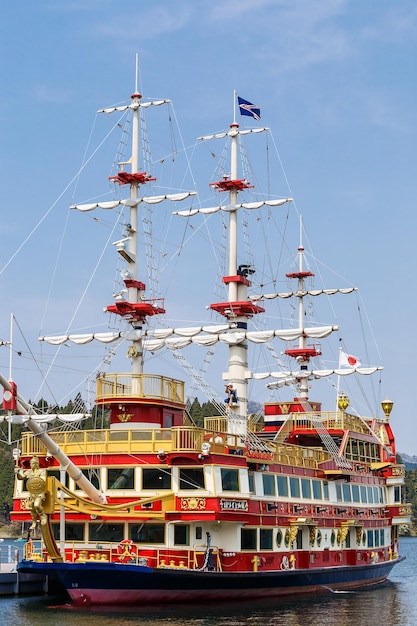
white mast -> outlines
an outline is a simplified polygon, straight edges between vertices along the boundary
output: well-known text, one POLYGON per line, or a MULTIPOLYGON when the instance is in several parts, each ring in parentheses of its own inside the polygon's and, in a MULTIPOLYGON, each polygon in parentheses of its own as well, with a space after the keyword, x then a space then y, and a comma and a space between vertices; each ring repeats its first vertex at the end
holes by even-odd
MULTIPOLYGON (((300 226, 298 256, 299 261, 298 292, 303 293, 305 289, 304 262, 304 251, 302 237, 302 216, 300 216, 300 226)), ((298 357, 300 366, 300 369, 307 369, 309 359, 304 354, 307 347, 307 338, 303 333, 299 339, 300 356, 298 357)), ((298 311, 298 324, 299 328, 304 328, 305 324, 304 319, 305 312, 304 303, 304 298, 299 296, 298 311)), ((308 399, 308 378, 302 378, 300 382, 300 399, 304 400, 308 399)))
MULTIPOLYGON (((138 83, 139 61, 138 54, 136 54, 136 67, 135 92, 132 96, 133 119, 132 126, 132 156, 131 173, 135 174, 139 172, 139 105, 141 96, 138 91, 138 83)), ((129 245, 130 256, 129 263, 129 269, 135 281, 138 281, 137 244, 138 218, 138 204, 134 204, 130 208, 130 225, 131 225, 129 245)), ((140 337, 133 342, 130 354, 132 361, 132 373, 137 374, 143 372, 143 345, 142 338, 140 337)), ((139 302, 144 292, 135 287, 128 287, 128 302, 139 302)), ((130 195, 131 199, 137 199, 139 183, 135 179, 130 186, 130 195)))
MULTIPOLYGON (((305 282, 306 278, 313 277, 314 273, 304 269, 304 249, 302 239, 302 219, 300 216, 300 226, 298 256, 298 271, 286 274, 287 278, 297 279, 297 291, 293 294, 299 298, 298 307, 298 327, 303 330, 299 337, 297 348, 284 350, 286 354, 297 360, 300 370, 305 373, 308 369, 311 358, 321 355, 321 351, 314 345, 307 345, 308 338, 305 330, 305 314, 304 299, 308 293, 305 287, 305 282)), ((308 402, 308 376, 302 376, 297 379, 299 398, 301 402, 308 402)))
MULTIPOLYGON (((247 357, 248 345, 246 340, 241 343, 229 346, 228 375, 229 381, 236 389, 238 401, 236 408, 229 403, 229 416, 234 420, 238 417, 245 419, 233 428, 245 434, 248 396, 247 391, 247 380, 245 376, 248 368, 248 362, 247 357)), ((238 257, 237 246, 237 225, 238 209, 230 211, 229 220, 229 244, 228 273, 230 277, 238 275, 237 261, 238 257)), ((231 162, 230 177, 231 181, 236 181, 238 177, 238 125, 235 121, 231 126, 230 136, 231 140, 231 162)), ((230 303, 247 301, 247 285, 243 282, 229 281, 228 286, 228 299, 230 303)), ((240 314, 231 318, 236 324, 238 329, 247 329, 248 316, 240 314)), ((232 207, 237 205, 238 191, 236 186, 231 186, 229 193, 229 205, 232 207)), ((236 313, 241 313, 238 306, 236 313)))

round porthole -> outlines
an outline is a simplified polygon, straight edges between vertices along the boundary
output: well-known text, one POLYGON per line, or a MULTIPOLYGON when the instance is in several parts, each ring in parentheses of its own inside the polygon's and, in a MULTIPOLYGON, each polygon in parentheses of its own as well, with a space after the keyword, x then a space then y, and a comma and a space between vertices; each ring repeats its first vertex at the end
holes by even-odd
POLYGON ((281 529, 278 529, 276 537, 276 544, 278 548, 280 548, 282 544, 283 538, 283 533, 281 529))

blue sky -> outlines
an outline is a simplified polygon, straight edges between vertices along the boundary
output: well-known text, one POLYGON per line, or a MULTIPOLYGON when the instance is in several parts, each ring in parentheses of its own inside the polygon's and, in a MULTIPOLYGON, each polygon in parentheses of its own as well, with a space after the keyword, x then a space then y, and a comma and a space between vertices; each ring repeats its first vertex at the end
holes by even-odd
MULTIPOLYGON (((330 287, 352 284, 360 288, 378 347, 374 354, 384 363, 383 394, 395 401, 392 419, 400 451, 417 455, 411 388, 414 365, 415 290, 413 273, 416 257, 415 232, 417 97, 416 76, 417 40, 417 8, 413 0, 322 0, 319 4, 310 0, 162 0, 149 3, 78 0, 54 2, 7 3, 2 10, 0 37, 2 89, 0 103, 2 207, 0 265, 1 314, 0 337, 9 339, 10 314, 14 314, 22 331, 14 329, 15 349, 27 356, 38 351, 37 334, 65 330, 73 313, 73 300, 85 287, 84 265, 94 261, 87 238, 91 231, 76 221, 72 226, 73 246, 65 258, 67 271, 63 280, 54 276, 54 260, 68 216, 68 207, 80 191, 83 201, 99 182, 102 171, 96 171, 77 188, 69 184, 79 169, 97 109, 128 99, 134 87, 135 53, 140 54, 141 78, 146 96, 172 98, 186 146, 200 135, 225 129, 230 122, 233 91, 261 106, 262 123, 272 128, 290 187, 318 256, 328 265, 336 268, 342 284, 331 281, 330 287), (46 303, 52 303, 53 317, 46 317, 46 303), (52 294, 51 279, 58 288, 58 297, 52 294)), ((48 397, 48 388, 40 388, 36 370, 15 353, 12 372, 23 396, 36 401, 38 393, 48 397)), ((89 285, 88 312, 111 304, 112 276, 89 285)), ((1 371, 8 373, 9 353, 3 346, 0 356, 1 371)), ((61 379, 57 402, 69 392, 67 382, 61 379)), ((208 269, 202 264, 199 283, 208 281, 208 269)), ((348 346, 354 354, 361 350, 354 338, 348 346)))

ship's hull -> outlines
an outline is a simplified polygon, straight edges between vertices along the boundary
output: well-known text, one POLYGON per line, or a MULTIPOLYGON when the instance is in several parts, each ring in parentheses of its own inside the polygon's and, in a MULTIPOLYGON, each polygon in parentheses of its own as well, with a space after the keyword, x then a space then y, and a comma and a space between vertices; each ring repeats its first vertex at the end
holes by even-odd
POLYGON ((137 565, 114 563, 56 563, 22 562, 19 566, 19 571, 46 574, 53 579, 58 579, 76 605, 137 605, 147 603, 175 603, 212 602, 278 597, 293 595, 353 590, 380 584, 385 581, 394 566, 405 557, 402 557, 385 562, 353 567, 348 566, 261 572, 248 572, 224 573, 142 567, 137 565))

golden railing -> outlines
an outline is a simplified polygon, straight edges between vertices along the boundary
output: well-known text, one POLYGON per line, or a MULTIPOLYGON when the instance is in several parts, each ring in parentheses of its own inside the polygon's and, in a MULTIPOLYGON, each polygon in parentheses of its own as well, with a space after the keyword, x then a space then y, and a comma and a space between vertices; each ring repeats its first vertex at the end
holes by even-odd
MULTIPOLYGON (((210 452, 218 454, 230 454, 237 450, 241 454, 247 454, 243 435, 229 434, 216 429, 202 429, 194 427, 174 427, 165 429, 148 429, 114 430, 110 429, 65 431, 59 432, 49 431, 48 434, 66 455, 72 458, 79 456, 83 458, 87 455, 124 454, 164 453, 165 454, 187 452, 202 452, 204 443, 210 443, 210 452)), ((264 450, 260 451, 259 462, 269 462, 315 468, 320 463, 329 459, 329 454, 319 448, 303 447, 287 444, 276 444, 269 442, 270 459, 265 460, 264 450)), ((22 456, 47 456, 48 452, 38 438, 29 433, 22 433, 22 456)), ((252 446, 250 457, 256 463, 256 452, 252 446)))
POLYGON ((360 418, 342 411, 334 411, 332 412, 311 412, 293 413, 289 416, 281 416, 288 418, 286 424, 290 423, 292 428, 297 429, 301 429, 314 430, 319 422, 321 427, 327 430, 349 430, 363 434, 370 434, 369 428, 367 424, 372 418, 360 418))
MULTIPOLYGON (((101 542, 95 546, 91 545, 80 546, 74 542, 66 542, 65 557, 66 561, 82 563, 83 562, 128 562, 133 565, 137 565, 168 569, 199 569, 204 566, 207 549, 206 545, 196 546, 192 549, 174 550, 167 548, 143 546, 142 544, 132 542, 125 544, 124 550, 120 551, 122 544, 101 542)), ((34 542, 30 541, 24 545, 25 559, 40 562, 51 559, 45 553, 41 542, 34 542)), ((222 571, 219 548, 213 545, 210 549, 213 559, 213 567, 215 571, 222 571)))
MULTIPOLYGON (((171 452, 200 451, 204 440, 205 431, 191 427, 175 427, 164 429, 139 429, 121 430, 117 429, 79 430, 56 432, 48 430, 48 434, 66 455, 71 456, 90 454, 100 454, 123 453, 129 454, 142 453, 157 453, 162 449, 167 453, 171 452)), ((40 441, 30 433, 23 433, 22 442, 22 455, 29 455, 36 454, 47 455, 46 449, 40 441)))
POLYGON ((98 376, 96 380, 96 397, 98 402, 125 399, 129 398, 136 399, 154 399, 177 403, 184 403, 184 382, 176 379, 162 376, 149 374, 119 373, 103 373, 98 376))

